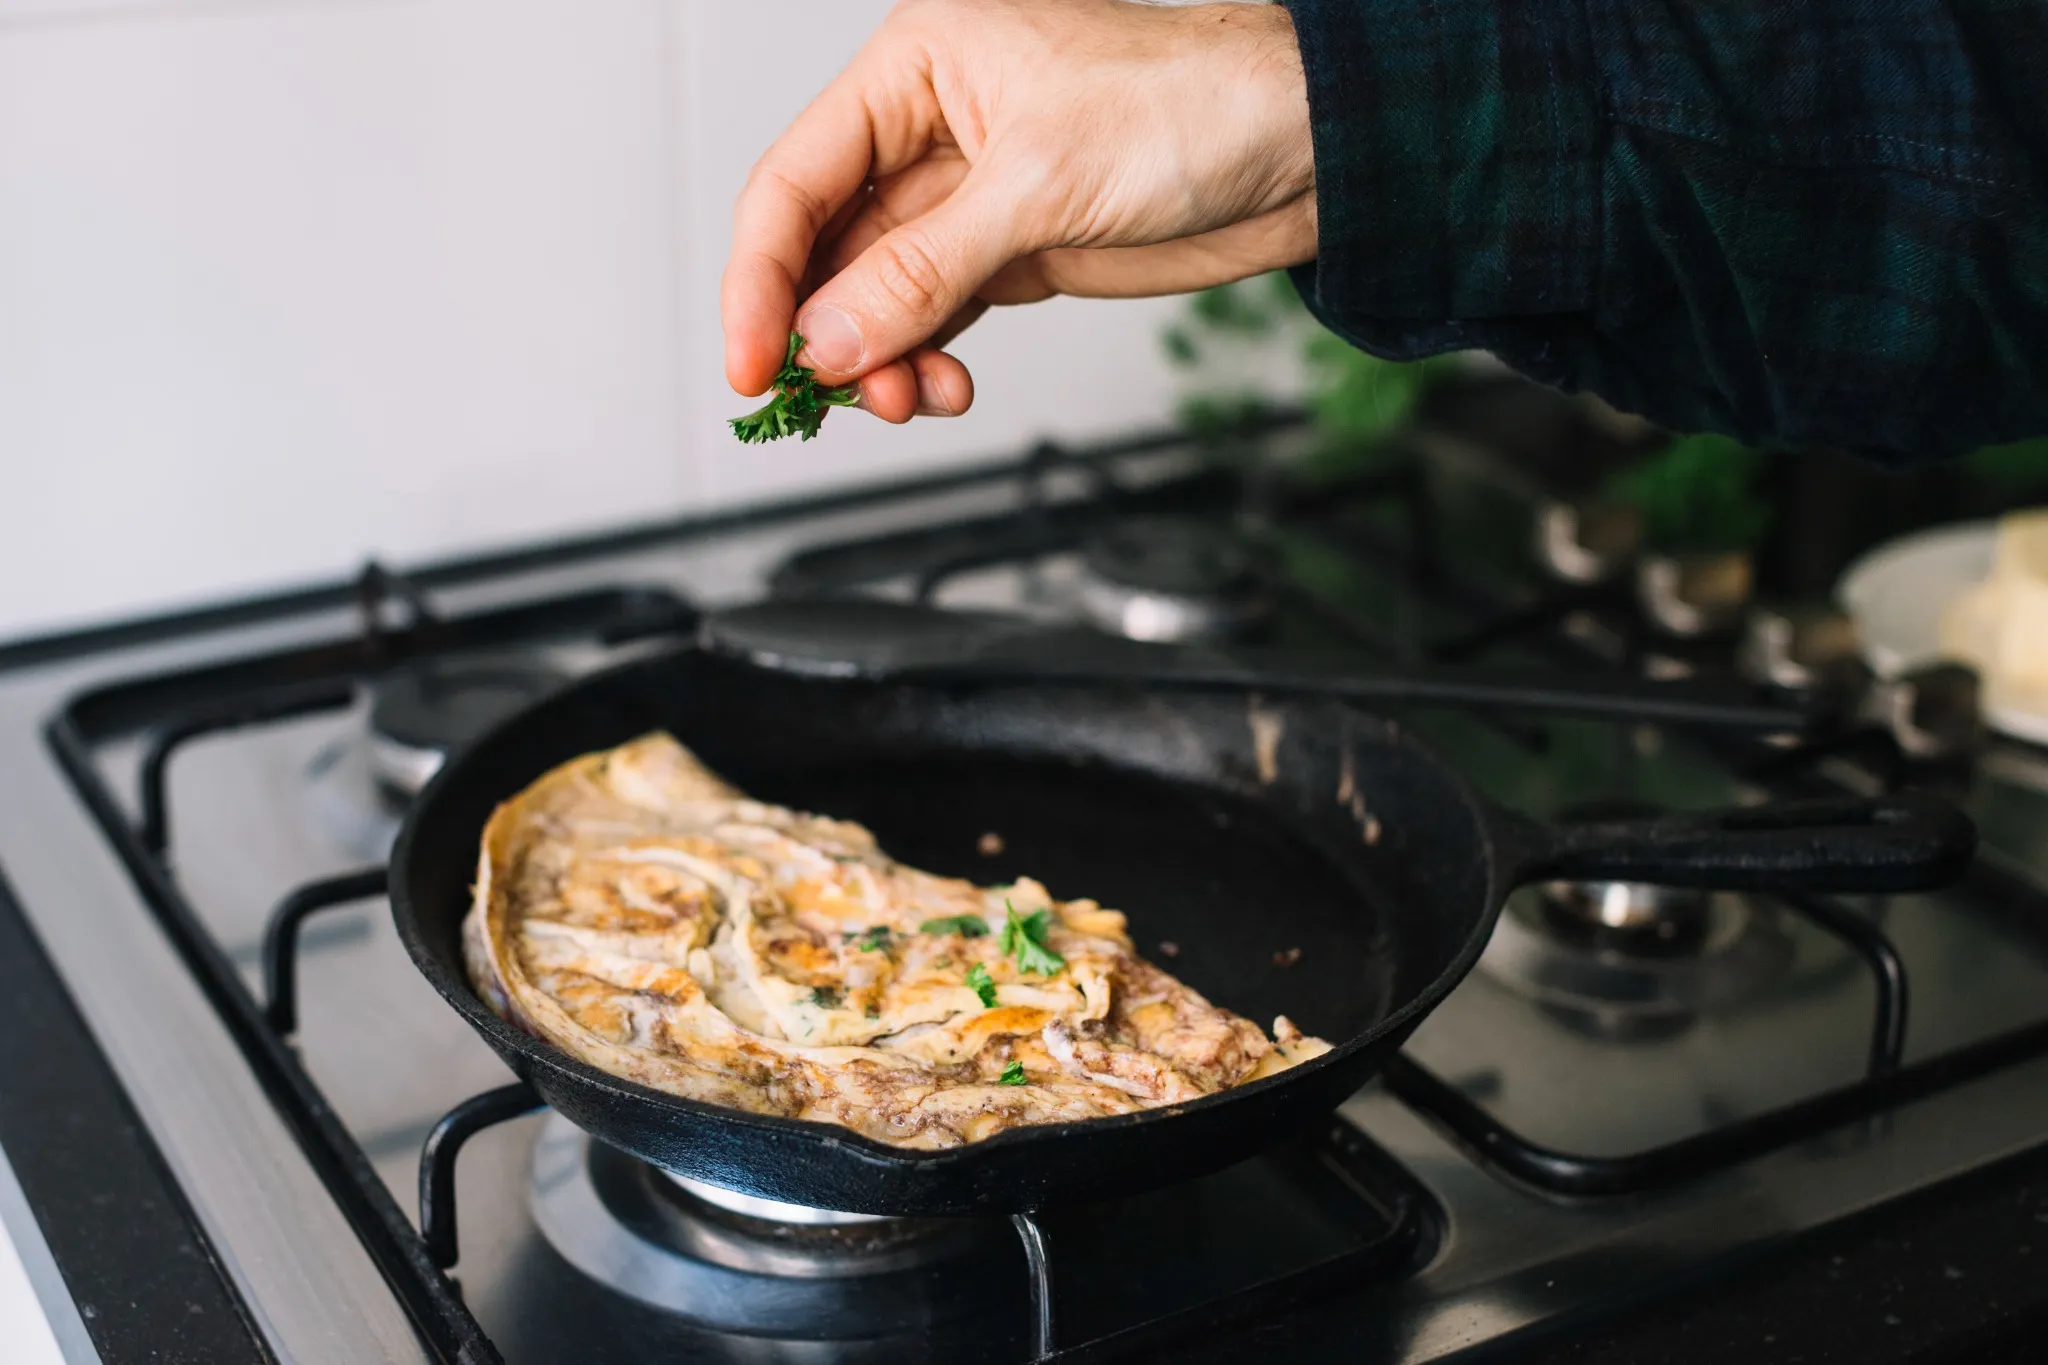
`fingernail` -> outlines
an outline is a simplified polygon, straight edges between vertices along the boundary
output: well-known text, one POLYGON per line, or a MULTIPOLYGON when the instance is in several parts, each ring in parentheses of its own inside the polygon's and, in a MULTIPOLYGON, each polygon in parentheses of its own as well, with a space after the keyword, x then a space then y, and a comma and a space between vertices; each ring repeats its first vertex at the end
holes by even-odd
POLYGON ((796 329, 804 339, 804 352, 815 368, 835 372, 856 370, 862 359, 865 348, 858 328, 852 317, 835 307, 820 306, 808 310, 797 319, 796 329))
POLYGON ((946 392, 944 386, 920 375, 918 386, 918 413, 925 416, 948 417, 957 415, 958 409, 946 392))

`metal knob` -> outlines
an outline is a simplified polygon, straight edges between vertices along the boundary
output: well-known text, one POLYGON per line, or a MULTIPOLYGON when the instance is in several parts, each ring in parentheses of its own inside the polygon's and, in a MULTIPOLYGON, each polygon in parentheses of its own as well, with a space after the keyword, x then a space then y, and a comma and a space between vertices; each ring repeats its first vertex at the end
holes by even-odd
POLYGON ((1754 681, 1791 689, 1857 685, 1863 669, 1860 641, 1852 618, 1833 608, 1759 608, 1748 615, 1737 661, 1744 675, 1754 681))
POLYGON ((1640 550, 1643 539, 1643 520, 1638 509, 1611 503, 1591 502, 1547 502, 1539 508, 1536 521, 1536 555, 1539 563, 1553 576, 1568 583, 1593 584, 1613 578, 1640 550))
POLYGON ((1963 664, 1945 661, 1928 664, 1873 683, 1865 699, 1864 712, 1868 719, 1889 729, 1904 756, 1921 762, 1967 756, 1981 747, 1984 738, 1980 679, 1975 670, 1963 664))
POLYGON ((1637 573, 1637 598, 1654 625, 1669 635, 1688 638, 1719 633, 1736 625, 1751 599, 1754 567, 1746 551, 1720 554, 1682 557, 1657 556, 1641 560, 1637 573))

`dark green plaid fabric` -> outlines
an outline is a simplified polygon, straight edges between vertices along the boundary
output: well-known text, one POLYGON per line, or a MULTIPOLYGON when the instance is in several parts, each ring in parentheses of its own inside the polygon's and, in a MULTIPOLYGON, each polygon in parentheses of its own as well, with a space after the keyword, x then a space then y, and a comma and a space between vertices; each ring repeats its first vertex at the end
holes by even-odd
POLYGON ((1469 347, 1491 351, 1537 380, 1598 395, 1677 430, 1716 430, 1762 446, 1840 446, 1903 463, 2048 431, 2048 0, 1286 0, 1302 41, 1314 130, 1321 258, 1296 274, 1306 301, 1329 327, 1369 351, 1403 360, 1469 347))

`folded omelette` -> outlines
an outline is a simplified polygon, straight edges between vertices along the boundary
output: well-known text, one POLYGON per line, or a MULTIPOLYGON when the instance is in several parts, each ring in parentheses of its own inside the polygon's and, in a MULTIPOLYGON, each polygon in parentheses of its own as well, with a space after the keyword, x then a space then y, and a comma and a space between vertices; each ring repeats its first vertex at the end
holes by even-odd
POLYGON ((1032 879, 989 888, 916 870, 887 857, 864 826, 755 802, 719 779, 667 734, 567 762, 497 809, 485 829, 473 907, 464 924, 464 959, 479 994, 505 1019, 601 1070, 686 1098, 760 1113, 840 1124, 871 1138, 914 1149, 958 1146, 1019 1125, 1068 1122, 1184 1102, 1273 1074, 1329 1050, 1279 1017, 1270 1038, 1256 1025, 1216 1006, 1135 953, 1124 915, 1085 899, 1058 901, 1032 879))

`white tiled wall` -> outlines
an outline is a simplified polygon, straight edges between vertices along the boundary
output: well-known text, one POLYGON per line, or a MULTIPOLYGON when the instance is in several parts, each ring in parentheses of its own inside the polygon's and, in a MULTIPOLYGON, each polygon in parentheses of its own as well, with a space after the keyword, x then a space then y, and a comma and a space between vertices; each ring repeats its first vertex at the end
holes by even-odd
POLYGON ((842 413, 809 445, 738 448, 721 420, 747 406, 723 385, 715 305, 732 197, 756 153, 852 52, 887 6, 877 0, 788 0, 775 4, 665 0, 0 0, 0 636, 340 573, 373 551, 399 560, 863 478, 1015 448, 1040 433, 1085 434, 1161 419, 1173 388, 1153 340, 1169 303, 1060 303, 990 317, 957 346, 980 380, 974 414, 897 429, 842 413))

